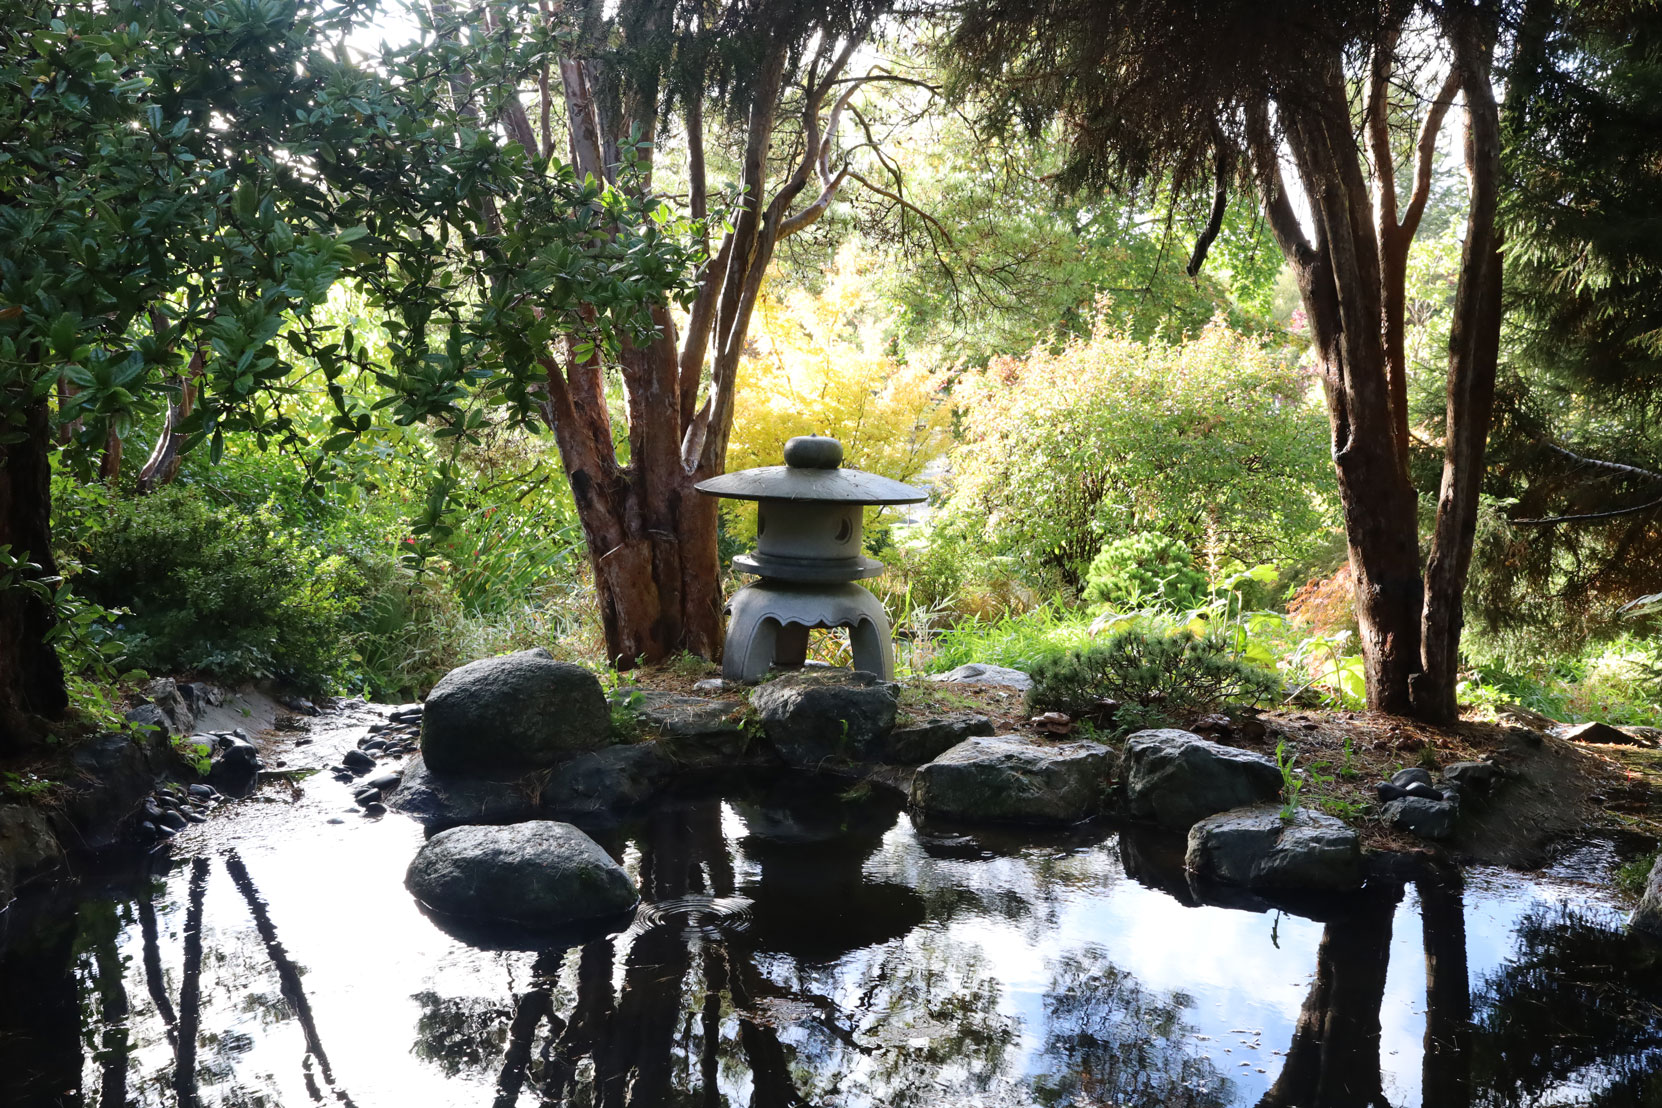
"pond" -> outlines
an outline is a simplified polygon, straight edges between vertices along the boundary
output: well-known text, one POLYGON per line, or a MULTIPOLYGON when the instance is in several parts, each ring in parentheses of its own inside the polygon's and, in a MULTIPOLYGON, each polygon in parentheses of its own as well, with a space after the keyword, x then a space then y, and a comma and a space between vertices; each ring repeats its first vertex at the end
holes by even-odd
MULTIPOLYGON (((1105 827, 1052 836, 978 835, 915 826, 896 799, 793 778, 757 781, 678 796, 635 824, 597 835, 636 878, 647 901, 627 930, 576 946, 518 950, 512 936, 452 935, 423 913, 401 885, 423 831, 399 815, 369 821, 352 812, 348 788, 320 775, 244 800, 178 841, 171 856, 82 886, 75 902, 14 907, 0 969, 0 1105, 357 1106, 535 1105, 1210 1106, 1662 1104, 1662 959, 1622 933, 1622 912, 1599 885, 1566 872, 1528 876, 1478 869, 1453 880, 1376 880, 1364 893, 1296 914, 1255 904, 1195 905, 1163 845, 1105 827)), ((347 727, 318 742, 350 745, 347 727)))

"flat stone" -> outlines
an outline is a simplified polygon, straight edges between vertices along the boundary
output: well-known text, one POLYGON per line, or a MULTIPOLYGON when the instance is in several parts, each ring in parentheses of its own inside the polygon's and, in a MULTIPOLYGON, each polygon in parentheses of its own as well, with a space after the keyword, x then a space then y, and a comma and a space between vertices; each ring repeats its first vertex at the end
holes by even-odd
POLYGON ((1097 742, 1080 741, 1058 744, 1040 743, 1023 735, 1009 735, 968 738, 917 770, 912 782, 911 805, 922 814, 967 822, 1058 824, 1074 823, 1099 814, 1104 807, 1113 760, 1111 749, 1097 742))
POLYGON ((1188 837, 1185 867, 1198 878, 1253 889, 1354 890, 1364 881, 1358 834, 1337 818, 1312 809, 1297 808, 1284 820, 1280 806, 1266 805, 1215 814, 1192 825, 1188 837))
POLYGON ((1643 745, 1642 740, 1620 729, 1601 722, 1589 722, 1564 728, 1560 733, 1560 737, 1570 741, 1606 745, 1643 745))
POLYGON ((570 755, 604 746, 610 739, 610 713, 597 678, 582 667, 554 660, 547 651, 539 648, 473 662, 450 671, 433 688, 422 711, 422 752, 428 764, 437 771, 455 773, 510 772, 548 768, 570 755))
POLYGON ((942 674, 930 675, 930 680, 942 682, 999 686, 1025 691, 1031 688, 1032 681, 1028 673, 1012 668, 982 663, 969 663, 942 674))
POLYGON ((831 668, 817 668, 788 674, 755 688, 750 699, 762 723, 767 739, 789 765, 811 768, 827 761, 872 761, 881 756, 884 741, 894 726, 899 701, 893 685, 868 672, 831 668))
POLYGON ((911 723, 893 730, 888 736, 883 757, 884 762, 906 765, 919 765, 933 760, 967 738, 993 735, 996 729, 988 717, 972 712, 954 712, 911 723))
POLYGON ((626 872, 595 842, 570 824, 539 820, 498 827, 464 826, 437 833, 422 846, 407 871, 405 884, 412 894, 432 911, 460 919, 508 923, 539 929, 556 929, 576 923, 617 917, 637 904, 638 895, 626 872))
POLYGON ((1123 764, 1127 816, 1173 829, 1186 829, 1201 819, 1219 812, 1262 804, 1279 798, 1282 788, 1282 774, 1275 764, 1260 754, 1212 742, 1184 730, 1160 729, 1136 732, 1127 738, 1123 764))
POLYGON ((1444 800, 1433 800, 1415 796, 1409 796, 1389 802, 1382 813, 1393 826, 1425 838, 1436 840, 1445 839, 1453 833, 1458 813, 1458 805, 1444 800))
POLYGON ((1405 789, 1415 783, 1431 786, 1434 779, 1428 770, 1417 767, 1410 767, 1397 771, 1391 778, 1391 783, 1405 789))
POLYGON ((657 732, 662 737, 675 739, 715 737, 741 734, 743 730, 743 705, 729 701, 695 697, 650 690, 640 690, 631 694, 626 702, 642 725, 657 732))

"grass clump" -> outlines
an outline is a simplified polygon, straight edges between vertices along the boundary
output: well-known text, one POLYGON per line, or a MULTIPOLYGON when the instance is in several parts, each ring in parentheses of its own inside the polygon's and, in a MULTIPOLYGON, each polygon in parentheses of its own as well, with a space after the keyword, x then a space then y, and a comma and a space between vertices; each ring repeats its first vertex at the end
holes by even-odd
POLYGON ((1277 674, 1242 660, 1219 637, 1198 635, 1186 628, 1170 631, 1145 623, 1116 631, 1101 642, 1039 657, 1030 671, 1033 683, 1028 695, 1029 710, 1059 712, 1111 726, 1115 736, 1146 727, 1185 722, 1229 704, 1256 705, 1273 698, 1282 686, 1277 674))

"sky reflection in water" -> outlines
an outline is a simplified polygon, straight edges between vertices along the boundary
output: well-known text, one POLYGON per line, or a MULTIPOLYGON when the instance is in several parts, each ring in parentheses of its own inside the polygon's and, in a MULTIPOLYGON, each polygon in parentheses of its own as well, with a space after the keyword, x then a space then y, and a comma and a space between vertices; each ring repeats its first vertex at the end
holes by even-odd
POLYGON ((250 801, 216 824, 198 863, 179 862, 143 895, 85 901, 72 925, 42 929, 7 955, 0 1050, 6 1103, 135 1104, 408 1106, 540 1104, 1089 1105, 1184 1106, 1350 1104, 1646 1103, 1662 1060, 1656 963, 1619 934, 1620 913, 1591 886, 1479 871, 1461 889, 1397 887, 1359 898, 1325 923, 1279 912, 1185 905, 1169 867, 1146 884, 1147 851, 1125 852, 1117 835, 979 838, 917 830, 897 805, 871 796, 853 804, 796 783, 669 805, 607 840, 660 909, 623 934, 562 951, 489 950, 453 938, 420 911, 400 884, 422 832, 404 818, 328 823, 345 794, 314 778, 291 804, 250 801), (1427 1060, 1427 896, 1443 947, 1435 950, 1438 1050, 1427 1060), (174 1070, 192 1006, 198 1022, 194 1091, 174 1070), (194 871, 202 921, 199 972, 186 972, 194 871), (1584 988, 1590 965, 1612 963, 1603 995, 1584 988), (1558 1028, 1611 1045, 1551 1046, 1558 1028), (266 904, 272 935, 261 937, 252 905, 266 904))

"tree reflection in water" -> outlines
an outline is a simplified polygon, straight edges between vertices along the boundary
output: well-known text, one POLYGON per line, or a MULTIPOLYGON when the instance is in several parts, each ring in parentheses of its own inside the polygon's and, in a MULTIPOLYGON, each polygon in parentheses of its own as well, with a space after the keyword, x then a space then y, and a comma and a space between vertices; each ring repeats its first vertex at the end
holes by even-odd
POLYGON ((1048 1066, 1034 1081, 1034 1096, 1042 1105, 1112 1105, 1116 1108, 1224 1108, 1234 1100, 1233 1083, 1191 1046, 1194 1029, 1181 1016, 1193 1002, 1181 991, 1162 997, 1147 989, 1131 974, 1110 963, 1106 950, 1092 946, 1082 953, 1064 956, 1056 968, 1045 999, 1047 1024, 1044 1052, 1048 1066))
MULTIPOLYGON (((1221 894, 1189 888, 1177 854, 1085 837, 1002 839, 912 832, 896 802, 813 793, 794 783, 731 800, 689 800, 660 807, 626 839, 646 905, 625 933, 536 953, 466 954, 472 978, 451 994, 436 976, 415 997, 413 1053, 432 1067, 434 1103, 498 1106, 932 1108, 943 1106, 1078 1108, 1371 1108, 1388 1103, 1381 1056, 1381 1022, 1418 1031, 1399 995, 1383 1010, 1393 927, 1412 877, 1424 960, 1424 1041, 1418 1102, 1430 1108, 1662 1105, 1662 950, 1623 933, 1608 910, 1534 907, 1504 940, 1514 959, 1468 988, 1466 890, 1458 873, 1423 869, 1373 879, 1363 893, 1293 906, 1324 921, 1311 969, 1280 1072, 1256 1079, 1202 1045, 1216 979, 1181 975, 1170 992, 1147 984, 1120 913, 1155 894, 1114 888, 1128 874, 1193 906, 1221 894)), ((387 1103, 363 1051, 382 1044, 341 1020, 335 980, 301 975, 240 858, 195 859, 172 883, 174 907, 152 907, 148 881, 137 895, 88 900, 31 928, 14 927, 0 960, 0 1105, 279 1105, 293 1085, 247 1057, 265 1034, 299 1061, 304 1089, 286 1103, 350 1104, 331 1071, 312 1005, 366 1102, 387 1103), (220 923, 204 931, 204 894, 214 897, 220 923)), ((1486 887, 1471 918, 1480 938, 1499 939, 1486 887)), ((1266 902, 1235 892, 1226 906, 1262 911, 1266 902)))
POLYGON ((1566 903, 1533 909, 1517 924, 1514 958, 1499 971, 1485 976, 1476 990, 1477 1019, 1472 1060, 1481 1105, 1585 1104, 1594 1108, 1651 1108, 1662 1103, 1662 945, 1604 924, 1566 903))

